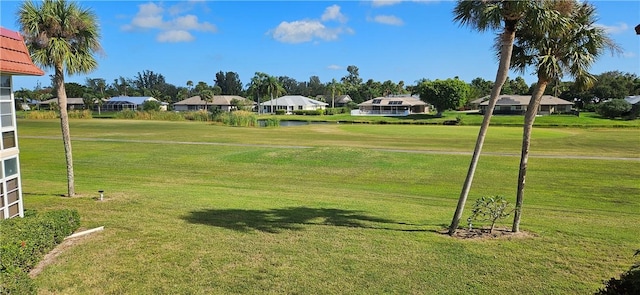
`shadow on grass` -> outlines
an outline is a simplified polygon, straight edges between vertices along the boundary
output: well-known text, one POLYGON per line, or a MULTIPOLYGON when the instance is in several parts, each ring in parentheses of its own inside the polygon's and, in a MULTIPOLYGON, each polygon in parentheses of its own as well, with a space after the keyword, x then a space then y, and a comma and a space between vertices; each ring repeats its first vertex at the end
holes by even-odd
POLYGON ((366 215, 359 211, 338 209, 324 208, 292 207, 285 208, 262 210, 228 209, 208 209, 193 211, 188 215, 181 218, 191 223, 209 225, 243 232, 256 231, 271 233, 278 233, 284 230, 302 230, 305 225, 320 225, 379 229, 405 231, 424 231, 423 229, 405 228, 409 224, 401 223, 390 220, 366 215))

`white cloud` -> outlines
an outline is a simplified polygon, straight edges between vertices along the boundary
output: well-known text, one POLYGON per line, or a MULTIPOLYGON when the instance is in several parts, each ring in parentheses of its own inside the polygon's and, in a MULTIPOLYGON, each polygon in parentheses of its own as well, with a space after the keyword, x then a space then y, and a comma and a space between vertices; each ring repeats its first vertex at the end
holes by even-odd
POLYGON ((193 2, 184 2, 173 6, 166 10, 160 5, 153 3, 142 4, 138 6, 139 10, 128 25, 121 26, 124 31, 145 30, 159 30, 156 40, 160 42, 189 42, 196 39, 189 31, 217 32, 216 26, 207 22, 201 22, 196 15, 191 14, 181 15, 175 15, 193 9, 193 5, 185 5, 193 2), (169 15, 169 20, 164 18, 167 12, 169 15))
POLYGON ((273 37, 276 41, 287 43, 301 43, 320 40, 329 41, 336 40, 342 34, 351 34, 355 31, 343 25, 340 27, 331 28, 326 26, 323 22, 335 20, 344 23, 348 20, 340 11, 340 6, 334 5, 326 8, 320 20, 298 20, 289 22, 285 21, 281 22, 276 28, 267 32, 267 34, 273 37))
POLYGON ((372 6, 377 7, 394 5, 399 3, 403 1, 401 0, 373 0, 372 2, 372 6))
POLYGON ((344 68, 342 67, 340 67, 342 66, 331 64, 333 65, 329 65, 327 68, 331 70, 340 70, 344 68))
POLYGON ((168 30, 170 31, 165 31, 160 33, 157 37, 156 40, 160 42, 189 42, 194 40, 195 38, 188 31, 182 30, 168 30))
POLYGON ((331 6, 326 8, 324 13, 321 18, 322 21, 326 21, 335 20, 344 24, 347 20, 346 16, 343 15, 340 11, 341 7, 335 4, 331 6))
POLYGON ((601 24, 596 24, 595 26, 599 27, 605 30, 606 33, 615 34, 623 33, 625 31, 629 28, 627 24, 625 23, 617 23, 619 24, 613 26, 609 26, 601 24))
POLYGON ((391 15, 379 15, 377 16, 376 16, 372 19, 368 18, 369 21, 373 21, 379 23, 389 25, 401 26, 404 24, 403 20, 395 16, 391 15))

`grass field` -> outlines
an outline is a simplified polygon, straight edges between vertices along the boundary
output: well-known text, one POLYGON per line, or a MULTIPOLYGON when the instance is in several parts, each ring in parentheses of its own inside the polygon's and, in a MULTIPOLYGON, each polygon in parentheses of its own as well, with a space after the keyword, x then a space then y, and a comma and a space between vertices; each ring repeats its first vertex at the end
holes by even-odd
MULTIPOLYGON (((75 208, 80 212, 84 229, 105 225, 105 230, 77 242, 36 278, 41 294, 524 294, 585 294, 597 290, 604 281, 631 266, 633 250, 640 248, 640 181, 640 130, 635 128, 540 128, 534 130, 522 225, 531 237, 507 239, 459 240, 439 233, 451 220, 479 127, 462 126, 329 124, 274 128, 234 128, 194 122, 164 122, 105 120, 75 120, 71 121, 77 197, 65 199, 66 177, 63 150, 57 120, 18 120, 24 196, 27 209, 75 208), (105 201, 96 201, 97 190, 105 190, 105 201)), ((484 195, 504 195, 514 200, 522 129, 513 127, 491 127, 468 203, 484 195)))

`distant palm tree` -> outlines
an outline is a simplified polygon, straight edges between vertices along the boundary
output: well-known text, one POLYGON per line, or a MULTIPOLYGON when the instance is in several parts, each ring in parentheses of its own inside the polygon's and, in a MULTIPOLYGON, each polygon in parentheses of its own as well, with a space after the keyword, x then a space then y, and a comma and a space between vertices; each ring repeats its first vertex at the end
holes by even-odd
POLYGON ((89 72, 97 68, 97 62, 93 54, 101 50, 99 42, 99 29, 96 16, 92 11, 82 8, 76 3, 63 0, 45 0, 39 5, 27 0, 21 4, 18 15, 22 33, 25 37, 25 42, 35 63, 46 68, 52 68, 56 71, 53 77, 54 87, 57 91, 58 102, 60 107, 60 115, 62 134, 67 166, 68 190, 68 196, 75 196, 75 190, 72 153, 67 108, 67 99, 64 82, 64 72, 70 75, 89 72))
POLYGON ((270 76, 266 79, 265 83, 265 87, 270 96, 271 100, 271 113, 276 113, 273 109, 273 104, 274 96, 277 97, 282 93, 284 89, 283 88, 279 83, 279 82, 276 77, 272 76, 270 76))
MULTIPOLYGON (((608 37, 603 29, 594 25, 596 16, 595 8, 591 4, 572 1, 547 1, 538 3, 549 11, 558 13, 557 17, 549 17, 550 28, 547 32, 527 29, 518 31, 512 57, 512 63, 515 69, 523 73, 528 66, 534 66, 538 79, 526 112, 523 128, 523 136, 514 219, 512 227, 512 232, 518 232, 521 216, 524 194, 525 180, 527 171, 531 134, 542 96, 546 88, 551 82, 558 81, 566 74, 575 78, 576 84, 585 88, 592 86, 595 79, 593 75, 587 72, 590 67, 605 50, 619 51, 618 46, 608 37)), ((522 27, 527 28, 536 20, 530 19, 523 22, 522 27)))
POLYGON ((454 9, 454 21, 458 22, 463 25, 467 25, 481 32, 488 30, 502 29, 502 33, 499 36, 500 45, 499 56, 500 61, 496 76, 495 82, 490 95, 489 104, 485 112, 482 124, 477 139, 469 169, 459 199, 458 204, 448 231, 449 235, 453 235, 457 229, 462 216, 463 211, 470 189, 479 158, 497 99, 504 84, 508 77, 509 64, 511 59, 514 38, 519 21, 524 18, 528 8, 533 1, 497 1, 474 0, 470 1, 458 1, 454 9))
MULTIPOLYGON (((203 89, 205 90, 201 90, 199 93, 200 98, 205 102, 205 106, 204 110, 208 113, 208 103, 212 101, 213 99, 214 94, 212 90, 208 89, 203 89)), ((207 121, 208 119, 208 114, 207 116, 207 121)))

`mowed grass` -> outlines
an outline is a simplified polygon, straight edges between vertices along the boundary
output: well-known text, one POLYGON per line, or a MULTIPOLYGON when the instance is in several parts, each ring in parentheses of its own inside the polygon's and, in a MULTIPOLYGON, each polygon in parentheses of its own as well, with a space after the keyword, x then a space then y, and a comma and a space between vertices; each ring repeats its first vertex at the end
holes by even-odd
MULTIPOLYGON (((640 181, 640 131, 636 129, 567 129, 539 128, 534 131, 522 225, 531 237, 507 239, 458 240, 439 233, 451 220, 479 127, 455 126, 355 125, 333 124, 275 128, 234 128, 201 123, 104 120, 72 120, 71 126, 78 198, 59 197, 66 192, 66 172, 58 121, 18 121, 25 207, 37 210, 74 208, 80 211, 83 228, 105 226, 105 230, 82 239, 64 252, 35 279, 42 294, 524 294, 582 294, 596 291, 604 281, 631 266, 633 250, 640 247, 640 181), (98 190, 105 190, 105 201, 96 201, 98 190)), ((506 195, 513 203, 522 130, 514 127, 491 127, 464 217, 468 217, 472 201, 484 195, 506 195)))

